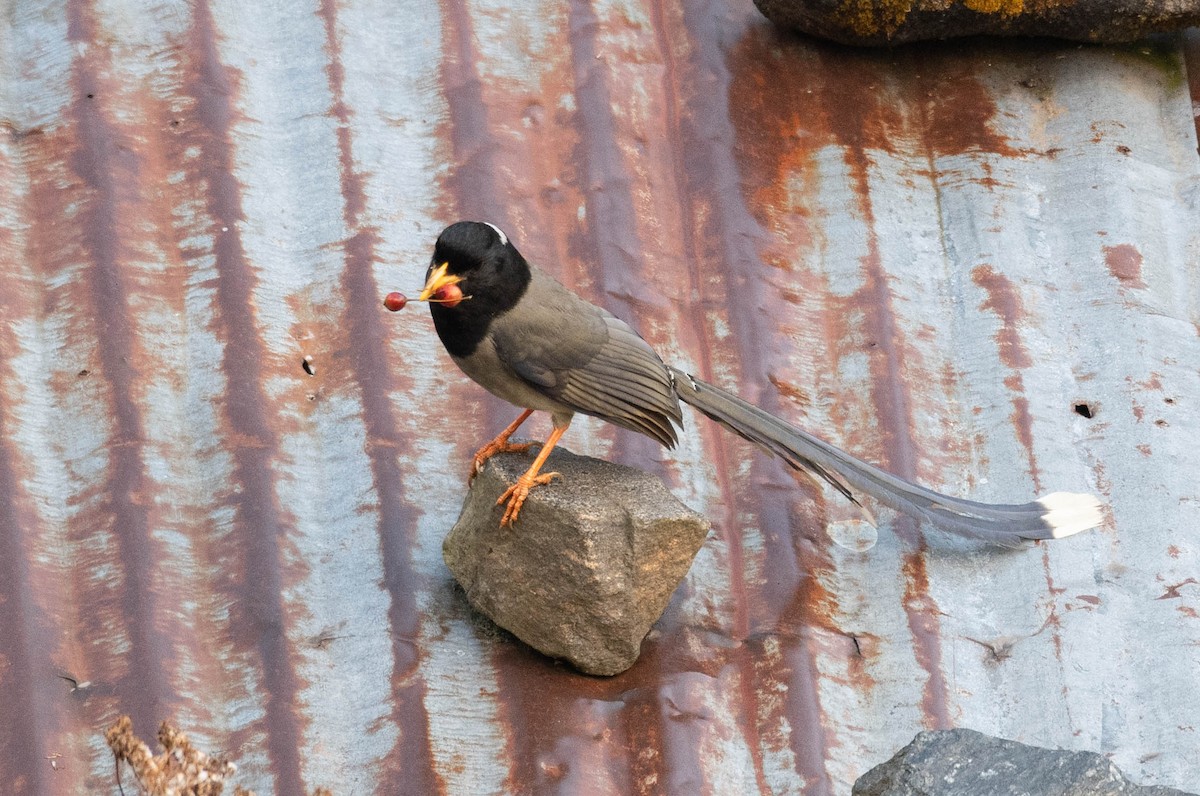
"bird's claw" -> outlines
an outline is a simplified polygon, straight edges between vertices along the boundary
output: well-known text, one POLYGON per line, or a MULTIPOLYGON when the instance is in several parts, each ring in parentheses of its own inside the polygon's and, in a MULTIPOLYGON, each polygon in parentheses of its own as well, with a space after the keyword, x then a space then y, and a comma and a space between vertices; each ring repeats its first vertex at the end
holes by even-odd
POLYGON ((478 476, 487 460, 500 453, 526 453, 535 443, 530 442, 522 443, 497 442, 492 441, 475 453, 468 477, 468 486, 478 476))
POLYGON ((507 503, 505 511, 500 523, 501 527, 513 525, 517 519, 521 509, 531 489, 535 486, 547 484, 556 477, 561 478, 561 474, 557 472, 553 472, 531 477, 528 473, 524 474, 497 499, 496 505, 507 503))

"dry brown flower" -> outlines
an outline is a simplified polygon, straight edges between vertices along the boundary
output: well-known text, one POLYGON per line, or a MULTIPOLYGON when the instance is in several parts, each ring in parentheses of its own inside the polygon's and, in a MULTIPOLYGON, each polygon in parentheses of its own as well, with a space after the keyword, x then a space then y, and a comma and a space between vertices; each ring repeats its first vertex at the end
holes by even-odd
MULTIPOLYGON (((141 792, 147 796, 221 796, 226 782, 236 771, 236 765, 224 758, 211 756, 191 745, 184 732, 164 721, 158 730, 158 741, 164 751, 157 755, 152 754, 148 746, 134 735, 130 716, 122 715, 105 733, 105 738, 116 759, 118 780, 122 761, 128 765, 141 792)), ((255 796, 254 792, 236 785, 233 796, 255 796)), ((332 792, 324 788, 317 788, 312 796, 332 796, 332 792)))

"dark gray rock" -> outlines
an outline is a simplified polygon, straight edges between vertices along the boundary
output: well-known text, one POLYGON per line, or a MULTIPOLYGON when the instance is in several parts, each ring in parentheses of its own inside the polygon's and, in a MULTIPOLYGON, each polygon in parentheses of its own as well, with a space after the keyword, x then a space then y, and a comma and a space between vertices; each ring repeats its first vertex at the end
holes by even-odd
POLYGON ((1200 0, 1057 0, 1053 2, 1027 2, 1023 0, 861 0, 848 3, 844 0, 754 0, 760 11, 775 24, 843 43, 859 45, 880 45, 977 35, 1009 35, 1046 36, 1092 42, 1121 42, 1135 40, 1154 33, 1178 30, 1200 24, 1200 0))
POLYGON ((473 483, 458 520, 443 544, 444 560, 476 609, 543 654, 566 660, 587 674, 614 675, 630 667, 637 659, 642 640, 659 617, 707 536, 710 523, 678 501, 658 478, 641 471, 555 449, 542 472, 559 471, 563 477, 531 491, 514 526, 499 528, 502 508, 494 502, 532 463, 528 455, 506 454, 493 457, 473 483))
POLYGON ((1193 796, 1180 791, 1162 787, 1143 787, 1130 783, 1111 761, 1096 753, 1046 749, 988 736, 966 728, 942 731, 923 732, 888 761, 873 768, 857 780, 852 791, 853 796, 1193 796))

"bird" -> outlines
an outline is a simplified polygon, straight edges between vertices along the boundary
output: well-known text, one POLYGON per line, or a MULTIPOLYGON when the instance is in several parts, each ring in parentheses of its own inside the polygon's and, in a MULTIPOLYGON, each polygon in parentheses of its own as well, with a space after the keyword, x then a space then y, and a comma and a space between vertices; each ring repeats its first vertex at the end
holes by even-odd
POLYGON ((553 428, 528 468, 495 502, 505 506, 500 527, 514 525, 531 490, 562 476, 556 472, 540 472, 576 414, 588 415, 645 435, 669 449, 677 443, 685 404, 781 459, 791 467, 820 477, 857 507, 872 525, 877 524, 863 497, 955 534, 1007 547, 1019 547, 1027 541, 1060 538, 1100 525, 1104 517, 1098 500, 1090 494, 1056 492, 1027 503, 995 505, 949 496, 913 483, 866 462, 719 387, 666 363, 629 324, 576 294, 525 259, 505 233, 491 222, 459 221, 446 227, 438 236, 418 301, 428 301, 435 331, 453 362, 469 377, 491 393, 521 409, 519 417, 473 455, 468 482, 474 479, 489 458, 503 452, 526 453, 534 443, 513 443, 509 439, 534 412, 548 412, 553 428))

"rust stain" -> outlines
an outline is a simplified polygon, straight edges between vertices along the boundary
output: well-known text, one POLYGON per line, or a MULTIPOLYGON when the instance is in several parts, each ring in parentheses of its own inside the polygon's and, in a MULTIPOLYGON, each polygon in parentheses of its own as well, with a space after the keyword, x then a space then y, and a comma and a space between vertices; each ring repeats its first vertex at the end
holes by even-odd
MULTIPOLYGON (((682 132, 684 169, 679 176, 686 186, 692 221, 684 236, 696 235, 689 258, 697 272, 696 284, 706 283, 700 264, 714 257, 723 265, 724 281, 700 293, 719 307, 735 292, 740 299, 725 306, 738 357, 733 364, 740 384, 768 385, 773 374, 786 372, 794 339, 760 324, 761 313, 782 314, 789 300, 764 279, 763 262, 778 266, 787 260, 769 247, 762 224, 771 220, 763 207, 783 195, 769 190, 782 166, 773 157, 784 154, 776 136, 792 141, 798 93, 791 94, 785 81, 763 81, 757 62, 770 54, 761 25, 748 25, 731 58, 710 44, 719 39, 714 20, 688 9, 684 13, 698 54, 689 65, 696 84, 682 132), (728 168, 730 152, 739 157, 740 173, 728 168), (769 111, 765 119, 753 118, 758 109, 769 111), (699 87, 706 85, 720 86, 719 93, 699 87)), ((820 588, 820 575, 832 565, 822 550, 824 519, 783 507, 799 500, 807 507, 820 506, 817 490, 805 480, 798 483, 779 462, 755 455, 748 483, 735 478, 738 447, 720 439, 721 462, 733 472, 721 476, 723 488, 739 489, 738 513, 752 516, 763 536, 762 583, 735 584, 747 591, 749 635, 773 631, 783 621, 778 657, 764 658, 747 643, 740 652, 745 722, 764 728, 748 737, 754 751, 762 742, 779 743, 768 734, 784 720, 791 730, 786 742, 810 793, 829 793, 833 788, 826 763, 838 729, 827 721, 818 686, 822 677, 812 629, 827 623, 836 606, 820 588), (773 707, 755 692, 775 682, 787 695, 773 707), (780 499, 761 500, 763 485, 780 499), (761 679, 749 681, 753 665, 762 671, 761 679), (821 536, 820 544, 811 544, 810 534, 821 536)), ((812 243, 802 219, 789 225, 784 238, 801 247, 812 243)), ((765 391, 749 396, 770 411, 781 412, 777 394, 765 391)), ((742 557, 738 540, 727 532, 728 545, 742 557)), ((763 760, 756 755, 754 764, 761 773, 763 760)), ((758 773, 760 791, 767 787, 758 773)), ((726 524, 736 534, 737 523, 726 524)))
MULTIPOLYGON (((891 297, 878 253, 867 175, 877 154, 925 154, 930 161, 945 154, 992 153, 1009 157, 1021 155, 996 128, 998 110, 990 92, 972 71, 973 65, 958 53, 860 53, 783 36, 765 28, 751 28, 732 53, 733 71, 744 78, 731 93, 730 117, 748 132, 736 151, 755 219, 777 231, 784 244, 763 254, 772 265, 785 268, 796 250, 811 240, 805 207, 790 206, 786 186, 810 170, 811 160, 820 147, 840 145, 857 191, 859 209, 868 224, 867 254, 862 260, 865 285, 844 304, 828 297, 828 324, 835 339, 866 338, 871 356, 872 410, 883 432, 875 458, 894 472, 914 478, 917 464, 911 429, 911 401, 900 366, 908 349, 890 307, 891 297), (845 318, 866 317, 860 330, 838 329, 845 318), (777 74, 809 75, 811 80, 774 80, 777 74)), ((924 702, 929 726, 947 726, 946 683, 940 669, 940 630, 934 606, 929 605, 922 567, 923 543, 914 527, 900 522, 899 533, 917 550, 906 558, 907 593, 905 603, 917 653, 929 675, 924 702)), ((1026 367, 1029 360, 1013 322, 1002 329, 1003 356, 1012 368, 1026 367)), ((1032 452, 1032 431, 1028 403, 1021 398, 1014 402, 1014 423, 1025 447, 1032 452)), ((1012 321, 1019 306, 1003 303, 1012 293, 992 297, 994 307, 1012 321)), ((984 162, 981 183, 996 188, 984 162)), ((929 179, 937 179, 931 164, 929 179)))
MULTIPOLYGON (((131 648, 107 674, 121 695, 121 710, 130 714, 138 731, 149 734, 176 701, 163 662, 175 659, 171 643, 158 631, 159 597, 152 585, 155 563, 162 551, 150 531, 150 521, 143 497, 155 486, 145 478, 143 443, 146 436, 137 386, 140 357, 129 312, 127 277, 122 266, 129 253, 125 237, 131 233, 131 217, 137 214, 137 198, 124 187, 127 180, 136 183, 141 163, 135 148, 105 112, 110 64, 106 48, 91 47, 72 67, 73 99, 71 111, 78 139, 68 164, 82 184, 78 197, 83 200, 80 246, 86 262, 84 279, 96 323, 97 353, 107 392, 105 399, 112 417, 107 480, 103 487, 102 507, 72 532, 83 537, 96 533, 111 534, 115 543, 113 566, 121 576, 102 579, 80 567, 79 595, 93 608, 83 620, 84 641, 114 647, 120 643, 104 619, 116 619, 131 648)), ((67 4, 68 38, 77 45, 93 41, 98 37, 93 7, 81 0, 67 4)))
POLYGON ((1168 586, 1162 595, 1156 598, 1156 600, 1177 599, 1181 598, 1180 589, 1189 585, 1200 585, 1200 581, 1194 578, 1187 578, 1181 582, 1168 586))
MULTIPOLYGON (((46 760, 80 720, 93 721, 106 706, 77 704, 60 672, 112 683, 128 669, 113 648, 129 641, 122 634, 125 602, 96 575, 112 565, 111 510, 106 489, 112 480, 88 453, 64 450, 56 430, 39 429, 38 416, 49 416, 69 436, 75 423, 95 422, 106 431, 109 400, 106 379, 76 375, 92 362, 97 328, 85 292, 95 268, 83 247, 81 227, 85 203, 81 181, 72 171, 72 160, 83 147, 75 124, 66 123, 50 132, 22 135, 0 150, 0 172, 11 175, 0 188, 0 204, 29 218, 24 225, 0 224, 0 366, 4 371, 0 417, 0 640, 0 703, 14 720, 0 723, 0 779, 18 793, 48 792, 58 783, 73 787, 86 778, 88 761, 84 755, 61 760, 53 772, 46 760), (72 487, 64 506, 44 497, 54 478, 38 460, 48 457, 62 465, 72 487), (55 348, 33 371, 19 363, 48 342, 55 348), (97 545, 86 555, 71 559, 62 552, 82 539, 97 545), (51 393, 48 399, 37 397, 35 384, 44 377, 51 393), (93 411, 71 412, 78 405, 93 411)), ((78 111, 77 101, 63 108, 68 123, 78 111)), ((69 75, 74 81, 85 68, 75 61, 69 75)))
POLYGON ((1030 474, 1036 489, 1041 492, 1040 474, 1034 449, 1033 423, 1021 370, 1032 365, 1032 360, 1022 340, 1019 326, 1028 317, 1021 298, 1011 280, 988 265, 980 265, 972 270, 972 280, 987 292, 987 298, 980 304, 981 309, 989 310, 999 318, 1001 325, 995 336, 1000 360, 1013 371, 1003 382, 1012 394, 1013 411, 1010 418, 1019 442, 1025 451, 1030 474))
MULTIPOLYGON (((1006 137, 996 131, 994 121, 999 111, 992 93, 984 85, 977 74, 978 65, 961 57, 962 53, 951 47, 949 52, 942 53, 935 50, 913 55, 912 61, 907 63, 906 83, 914 92, 928 86, 924 103, 914 102, 922 115, 921 139, 935 155, 954 155, 972 152, 982 152, 1011 157, 1026 154, 1015 150, 1006 137)), ((980 164, 985 175, 976 182, 993 188, 999 185, 990 175, 987 162, 980 164)))
POLYGON ((1143 257, 1138 249, 1130 244, 1120 244, 1113 246, 1103 246, 1105 262, 1110 272, 1122 286, 1138 289, 1147 288, 1142 273, 1143 257))
MULTIPOLYGON (((1139 423, 1145 419, 1146 407, 1137 400, 1138 393, 1152 391, 1163 392, 1162 375, 1152 371, 1148 378, 1138 381, 1132 376, 1125 376, 1125 382, 1129 385, 1131 392, 1131 410, 1134 417, 1139 423)), ((1164 398, 1163 402, 1169 406, 1175 404, 1175 399, 1169 396, 1164 398)), ((1167 426, 1167 421, 1162 418, 1155 420, 1155 425, 1162 427, 1167 426)))
POLYGON ((850 684, 864 694, 872 691, 877 685, 877 680, 869 671, 868 664, 876 663, 879 656, 878 648, 881 639, 879 635, 860 631, 848 637, 854 649, 849 658, 848 669, 848 678, 850 684))
POLYGON ((744 696, 748 706, 770 706, 757 692, 770 682, 789 690, 781 706, 792 732, 791 738, 772 740, 790 746, 809 793, 833 793, 833 785, 827 769, 827 756, 840 728, 830 726, 820 695, 819 683, 830 674, 822 671, 816 658, 830 637, 845 637, 835 618, 839 609, 835 597, 820 584, 819 575, 832 569, 825 529, 828 521, 821 489, 804 477, 787 478, 777 482, 767 481, 768 490, 758 495, 758 521, 765 534, 766 553, 762 581, 756 584, 760 602, 745 649, 756 676, 745 683, 744 696), (806 740, 798 742, 797 727, 806 740))
MULTIPOLYGON (((929 675, 923 688, 922 707, 926 727, 930 729, 944 729, 951 726, 947 697, 948 687, 942 670, 940 609, 929 594, 928 572, 924 551, 920 549, 904 555, 902 570, 905 577, 905 588, 902 600, 910 632, 914 642, 913 651, 917 662, 929 675)), ((913 522, 905 519, 896 522, 897 530, 903 525, 914 526, 913 522)), ((916 535, 916 530, 910 528, 909 535, 916 535)))
MULTIPOLYGON (((982 265, 972 269, 972 280, 988 294, 979 307, 994 313, 1002 323, 995 336, 1001 361, 1013 371, 1003 380, 1012 395, 1013 410, 1010 420, 1015 430, 1018 441, 1025 450, 1031 479, 1037 492, 1043 491, 1035 450, 1032 417, 1021 370, 1032 365, 1032 359, 1024 345, 1020 332, 1020 325, 1027 317, 1023 302, 1016 288, 1007 277, 988 265, 982 265)), ((1052 603, 1048 622, 1057 659, 1062 662, 1062 632, 1060 620, 1052 603)), ((1048 548, 1043 550, 1042 563, 1048 590, 1053 597, 1063 593, 1062 589, 1055 587, 1052 575, 1048 548)))
MULTIPOLYGON (((874 150, 891 154, 926 153, 930 158, 977 152, 1016 157, 1027 153, 1017 150, 996 128, 997 106, 991 93, 978 77, 974 60, 964 57, 965 45, 950 43, 940 50, 852 50, 819 41, 800 41, 765 25, 751 28, 735 48, 733 57, 745 63, 737 69, 744 84, 731 98, 730 117, 742 128, 766 133, 747 137, 736 153, 744 172, 755 175, 802 176, 815 149, 830 142, 865 153, 874 150), (810 79, 777 79, 781 74, 806 76, 810 79)), ((747 186, 756 192, 755 212, 788 210, 786 180, 751 179, 747 186)), ((997 185, 983 162, 984 176, 975 179, 983 185, 997 185)))
POLYGON ((1052 642, 1055 652, 1055 656, 1061 665, 1065 665, 1063 654, 1062 623, 1057 608, 1058 598, 1066 592, 1065 588, 1057 586, 1053 578, 1050 556, 1050 551, 1047 545, 1041 543, 1042 563, 1043 571, 1049 596, 1048 605, 1048 614, 1042 629, 1050 628, 1052 642))
POLYGON ((292 522, 274 496, 275 462, 280 457, 276 419, 262 385, 271 372, 257 328, 254 293, 257 278, 246 257, 238 226, 244 220, 240 187, 235 175, 232 137, 240 75, 219 60, 217 31, 209 4, 201 2, 194 5, 190 41, 195 58, 184 89, 193 102, 194 124, 184 136, 203 153, 191 166, 193 184, 204 187, 202 198, 210 219, 217 279, 218 334, 224 342, 221 365, 227 384, 222 410, 225 432, 256 443, 231 447, 234 481, 240 488, 226 499, 233 509, 233 529, 224 584, 232 603, 228 631, 236 650, 256 656, 262 666, 256 673, 264 690, 264 716, 241 730, 238 735, 262 734, 278 792, 303 793, 300 753, 306 718, 298 713, 297 694, 304 684, 294 670, 286 633, 291 618, 283 600, 286 573, 283 558, 292 522))
POLYGON ((319 10, 325 28, 328 78, 333 102, 331 112, 337 123, 337 140, 344 222, 351 235, 343 244, 342 290, 345 296, 345 310, 339 326, 347 330, 350 367, 361 397, 363 419, 368 440, 388 443, 367 445, 373 484, 378 500, 378 533, 382 562, 383 584, 389 595, 388 621, 392 640, 392 721, 400 730, 396 744, 381 765, 384 772, 378 787, 382 791, 434 794, 446 792, 445 783, 437 772, 430 743, 430 725, 425 706, 426 684, 421 674, 422 650, 408 640, 420 637, 420 617, 416 596, 419 579, 410 555, 416 543, 418 509, 410 505, 396 454, 407 452, 412 436, 404 433, 395 419, 389 393, 403 386, 400 368, 388 367, 387 332, 382 321, 378 298, 381 292, 372 274, 379 231, 361 222, 367 202, 363 176, 355 167, 352 130, 353 117, 344 97, 345 78, 335 2, 322 0, 319 10))
MULTIPOLYGON (((11 421, 6 400, 0 408, 0 635, 5 641, 0 655, 0 700, 11 719, 0 723, 0 778, 17 793, 41 793, 50 791, 49 772, 40 763, 49 752, 48 743, 60 718, 44 696, 50 692, 47 674, 36 676, 53 649, 52 624, 35 603, 32 567, 26 556, 25 545, 30 543, 23 530, 37 527, 23 491, 18 484, 16 454, 9 442, 11 421)), ((15 346, 5 325, 0 350, 15 351, 15 346)))
MULTIPOLYGON (((874 211, 868 185, 868 155, 862 148, 848 144, 845 157, 858 193, 859 209, 867 225, 867 252, 862 258, 864 285, 849 299, 846 317, 864 317, 863 330, 873 345, 869 365, 872 384, 871 402, 882 433, 880 461, 890 471, 911 479, 916 477, 916 447, 912 435, 911 397, 908 392, 901 364, 906 344, 892 307, 891 294, 881 259, 875 229, 874 211)), ((926 544, 915 523, 905 518, 898 518, 894 525, 895 531, 911 549, 904 554, 902 570, 906 582, 903 603, 917 660, 927 674, 922 700, 925 725, 933 730, 951 726, 946 699, 947 685, 941 664, 940 627, 937 606, 929 595, 924 556, 926 544)), ((844 142, 855 140, 865 123, 848 113, 834 130, 844 142)))
MULTIPOLYGON (((572 71, 576 106, 574 122, 578 143, 576 155, 587 223, 573 235, 573 246, 596 282, 597 300, 639 330, 647 327, 654 309, 636 298, 643 292, 644 251, 638 229, 630 172, 635 165, 626 161, 617 142, 629 139, 628 121, 619 118, 603 64, 601 46, 597 39, 601 31, 621 25, 622 20, 597 17, 598 10, 585 3, 571 3, 568 14, 570 65, 572 71)), ((661 457, 659 446, 652 440, 639 434, 623 433, 614 435, 613 459, 621 464, 643 467, 661 457)))
POLYGON ((1009 418, 1014 428, 1018 442, 1026 452, 1030 475, 1036 491, 1041 491, 1040 472, 1034 450, 1034 438, 1029 400, 1023 395, 1024 389, 1023 378, 1018 374, 1006 378, 1004 383, 1014 394, 1012 399, 1013 411, 1009 418))
MULTIPOLYGON (((26 550, 33 549, 28 536, 39 525, 21 481, 31 476, 15 442, 13 409, 23 400, 20 375, 13 364, 22 347, 13 326, 36 313, 34 303, 22 288, 23 270, 12 257, 26 255, 33 246, 22 247, 16 230, 7 224, 0 229, 0 304, 0 389, 3 397, 0 401, 0 638, 6 639, 0 651, 0 704, 22 721, 0 721, 0 781, 9 783, 15 792, 39 793, 48 789, 48 772, 35 762, 44 759, 57 717, 49 705, 40 704, 47 685, 36 676, 35 661, 52 659, 51 621, 36 606, 35 574, 26 550)), ((15 174, 18 159, 32 160, 28 148, 19 142, 11 148, 0 146, 0 172, 15 174)), ((12 180, 0 186, 0 205, 13 208, 22 206, 12 180)))
MULTIPOLYGON (((848 309, 858 309, 864 318, 868 339, 875 343, 871 356, 872 404, 882 432, 880 460, 885 468, 910 479, 916 478, 916 445, 913 439, 910 399, 901 365, 906 345, 891 308, 891 300, 873 229, 873 215, 865 187, 860 194, 860 202, 868 223, 868 253, 863 259, 867 279, 864 287, 850 299, 848 309)), ((911 548, 903 554, 902 572, 905 578, 903 604, 917 662, 927 674, 922 700, 925 726, 933 730, 950 726, 946 681, 942 666, 940 611, 930 595, 925 559, 926 543, 915 522, 906 517, 897 517, 893 525, 895 532, 911 548)), ((865 164, 862 171, 856 172, 865 183, 865 164)))
MULTIPOLYGON (((827 130, 827 139, 843 147, 861 213, 867 225, 867 254, 862 258, 864 285, 837 314, 842 318, 865 317, 862 332, 871 345, 872 407, 883 433, 877 458, 887 469, 909 478, 918 477, 916 447, 912 434, 912 399, 901 363, 912 358, 892 306, 892 298, 879 252, 868 174, 876 153, 923 152, 930 163, 929 179, 938 179, 933 164, 935 157, 980 152, 1011 156, 1017 153, 992 125, 998 111, 990 94, 972 71, 974 65, 953 53, 874 53, 848 58, 826 46, 815 47, 821 56, 818 91, 819 123, 806 122, 806 134, 827 130)), ((900 518, 895 529, 911 548, 904 556, 905 593, 903 602, 918 661, 927 674, 922 703, 927 727, 949 727, 948 688, 942 668, 939 611, 928 592, 924 540, 913 523, 900 518)), ((981 184, 996 188, 984 163, 981 184)), ((1018 345, 1010 349, 1014 356, 1024 350, 1018 345)))
POLYGON ((642 657, 632 669, 609 679, 583 676, 538 654, 521 643, 513 641, 496 645, 492 658, 503 679, 503 700, 514 726, 513 753, 529 757, 514 757, 506 787, 513 792, 543 792, 559 788, 584 787, 595 776, 612 785, 613 792, 631 793, 656 792, 654 785, 668 775, 663 754, 664 741, 657 695, 658 678, 654 647, 646 643, 642 657), (590 770, 597 760, 603 761, 603 771, 590 770), (649 790, 640 786, 650 782, 649 790))
POLYGON ((489 133, 488 106, 483 97, 483 83, 476 69, 478 59, 473 42, 473 21, 464 0, 441 0, 441 7, 447 23, 442 26, 443 38, 441 69, 442 88, 450 113, 438 138, 449 141, 454 169, 446 181, 446 206, 441 209, 447 222, 463 218, 490 221, 504 227, 510 221, 502 195, 497 192, 495 182, 498 178, 494 160, 498 145, 489 133))
POLYGON ((812 403, 812 398, 808 391, 797 385, 785 381, 779 376, 775 374, 771 374, 768 378, 770 383, 777 389, 782 396, 802 407, 809 407, 812 403))
POLYGON ((971 273, 973 281, 987 293, 987 299, 980 304, 981 308, 993 312, 1002 323, 996 335, 1000 360, 1012 370, 1020 370, 1032 366, 1032 360, 1021 339, 1020 326, 1028 317, 1021 298, 1016 288, 1006 276, 998 272, 990 265, 981 265, 974 268, 971 273))
MULTIPOLYGON (((1128 377, 1127 381, 1139 389, 1146 390, 1150 390, 1163 391, 1162 374, 1155 372, 1151 372, 1150 376, 1143 381, 1138 382, 1134 382, 1132 377, 1128 377)), ((1170 403, 1171 399, 1167 398, 1166 402, 1170 403)))
MULTIPOLYGON (((172 505, 164 498, 169 485, 147 472, 147 460, 163 455, 162 429, 146 421, 148 393, 153 385, 175 389, 179 384, 170 353, 153 342, 143 316, 163 307, 182 308, 186 275, 170 246, 162 193, 171 152, 155 138, 163 103, 134 93, 133 116, 144 114, 148 123, 128 121, 130 88, 109 57, 93 47, 70 64, 74 101, 65 110, 70 121, 51 134, 23 139, 30 209, 38 221, 30 229, 25 255, 34 272, 23 288, 37 291, 27 319, 47 332, 51 341, 62 331, 61 347, 31 377, 45 379, 53 392, 52 404, 35 410, 68 420, 61 434, 102 429, 104 453, 67 451, 57 430, 48 430, 49 455, 63 461, 73 492, 64 505, 50 507, 48 515, 32 515, 24 527, 38 559, 54 562, 31 582, 30 595, 49 610, 43 632, 54 633, 54 644, 41 649, 35 670, 54 676, 47 664, 92 687, 75 689, 66 680, 43 682, 35 696, 42 706, 36 714, 56 730, 48 741, 61 744, 63 733, 78 731, 66 714, 91 726, 110 721, 115 711, 131 709, 151 731, 164 714, 185 705, 200 720, 208 719, 207 704, 189 704, 191 684, 180 684, 172 664, 185 659, 204 670, 208 645, 173 605, 176 584, 189 574, 164 563, 158 534, 205 527, 194 520, 191 508, 172 505), (165 236, 166 271, 143 264, 165 236), (127 622, 148 621, 134 650, 127 622), (120 544, 143 545, 146 549, 126 561, 120 544), (142 685, 138 671, 152 667, 156 676, 142 685), (66 515, 65 535, 61 536, 56 516, 66 515), (123 406, 119 425, 113 416, 117 402, 123 406), (102 455, 105 466, 87 474, 102 455)), ((90 762, 85 755, 68 756, 55 769, 56 782, 86 782, 90 762)), ((85 6, 72 6, 74 36, 91 36, 95 31, 95 10, 85 6)), ((3 291, 10 309, 18 292, 3 291)))
MULTIPOLYGON (((680 97, 683 109, 667 117, 665 133, 682 142, 669 161, 658 164, 640 163, 613 146, 613 140, 637 140, 640 121, 623 115, 596 65, 600 51, 596 33, 619 23, 607 19, 598 27, 589 8, 571 7, 572 63, 578 108, 579 160, 587 210, 587 227, 575 236, 575 250, 588 267, 600 301, 644 330, 678 328, 670 337, 696 340, 700 371, 708 375, 715 359, 737 359, 736 351, 753 344, 757 325, 726 310, 736 343, 720 344, 709 319, 693 312, 667 317, 663 303, 646 301, 646 285, 656 283, 687 296, 647 262, 644 236, 655 233, 640 226, 634 189, 651 171, 681 188, 680 227, 666 230, 666 240, 655 243, 657 257, 681 251, 693 294, 720 307, 723 292, 715 282, 729 280, 730 267, 752 261, 753 252, 721 247, 722 233, 745 229, 734 176, 717 153, 730 143, 728 131, 703 130, 706 124, 725 117, 723 94, 686 95, 674 80, 681 72, 720 84, 727 80, 722 52, 712 46, 711 19, 686 8, 679 17, 658 6, 652 20, 656 28, 645 44, 649 50, 668 40, 690 44, 673 51, 685 57, 654 53, 669 65, 660 97, 680 97), (720 278, 702 264, 714 260, 722 265, 720 278)), ((667 619, 642 660, 667 683, 684 671, 710 671, 724 659, 736 674, 728 674, 739 694, 736 719, 747 744, 760 790, 767 787, 761 745, 757 689, 763 685, 753 677, 756 659, 750 646, 739 644, 707 661, 672 652, 688 649, 691 630, 667 619)), ((746 560, 739 517, 751 514, 762 528, 770 524, 750 498, 749 479, 740 476, 736 448, 720 438, 722 432, 700 421, 684 433, 702 433, 714 447, 717 476, 727 508, 717 528, 724 538, 733 601, 729 634, 743 640, 751 630, 759 596, 745 576, 746 560)), ((639 754, 631 774, 635 786, 648 792, 694 790, 705 761, 699 756, 701 723, 663 719, 673 714, 659 707, 633 714, 623 727, 630 739, 646 734, 661 739, 659 754, 639 754)), ((648 440, 617 436, 616 457, 642 467, 660 455, 648 440)), ((687 694, 671 688, 660 697, 679 699, 687 694)), ((750 478, 762 478, 756 461, 750 478)))

